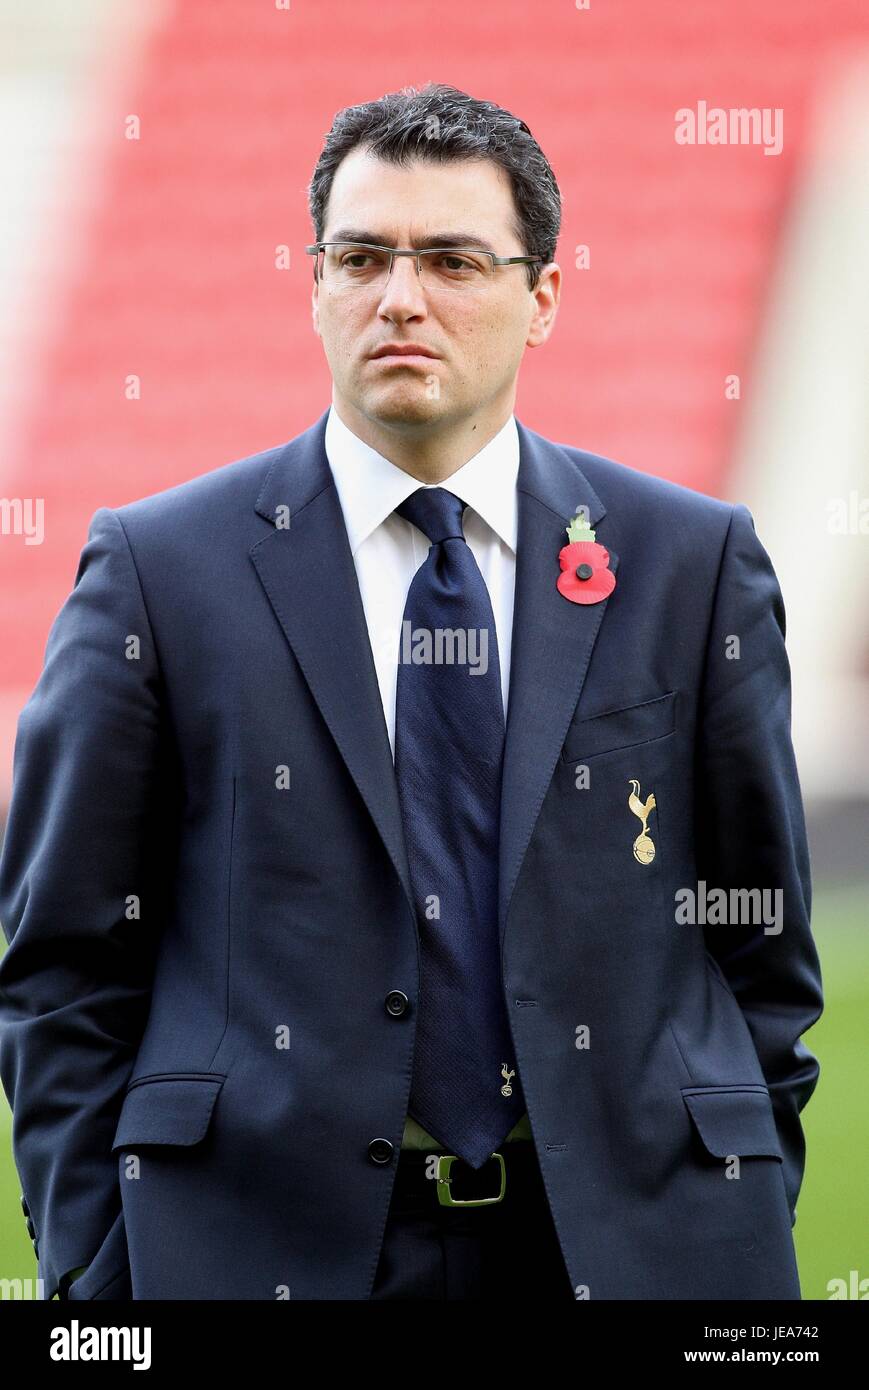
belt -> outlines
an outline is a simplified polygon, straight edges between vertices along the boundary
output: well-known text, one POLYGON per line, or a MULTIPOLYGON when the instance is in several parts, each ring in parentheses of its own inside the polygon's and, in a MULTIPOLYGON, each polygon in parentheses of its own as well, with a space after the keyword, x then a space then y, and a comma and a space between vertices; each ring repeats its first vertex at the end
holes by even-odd
POLYGON ((480 1168, 475 1170, 460 1157, 453 1154, 410 1149, 400 1149, 394 1187, 398 1193, 420 1196, 428 1186, 436 1191, 438 1203, 443 1206, 464 1208, 495 1204, 503 1201, 509 1181, 526 1186, 529 1180, 541 1181, 534 1143, 530 1140, 514 1140, 492 1155, 480 1168))

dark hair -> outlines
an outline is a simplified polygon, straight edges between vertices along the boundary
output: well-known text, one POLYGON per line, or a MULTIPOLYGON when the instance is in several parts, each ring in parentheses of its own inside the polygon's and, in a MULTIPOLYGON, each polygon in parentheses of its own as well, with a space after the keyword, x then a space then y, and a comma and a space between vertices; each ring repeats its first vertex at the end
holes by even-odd
MULTIPOLYGON (((464 159, 491 160, 509 175, 515 207, 513 230, 527 255, 541 255, 544 264, 554 259, 561 218, 561 197, 552 169, 525 122, 491 102, 476 99, 451 86, 431 82, 421 89, 411 86, 366 103, 341 109, 335 117, 307 189, 315 240, 322 240, 327 204, 335 173, 344 156, 360 145, 379 159, 397 165, 405 165, 413 159, 442 163, 464 159)), ((530 289, 538 282, 540 266, 526 265, 530 289)))

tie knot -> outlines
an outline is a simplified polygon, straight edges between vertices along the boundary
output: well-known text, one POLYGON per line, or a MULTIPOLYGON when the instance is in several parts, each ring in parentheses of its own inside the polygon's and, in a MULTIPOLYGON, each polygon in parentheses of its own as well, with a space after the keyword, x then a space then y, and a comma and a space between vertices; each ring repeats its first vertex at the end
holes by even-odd
POLYGON ((441 487, 421 487, 395 509, 396 513, 408 520, 428 537, 431 543, 435 544, 450 538, 464 539, 462 516, 465 504, 456 495, 441 487))

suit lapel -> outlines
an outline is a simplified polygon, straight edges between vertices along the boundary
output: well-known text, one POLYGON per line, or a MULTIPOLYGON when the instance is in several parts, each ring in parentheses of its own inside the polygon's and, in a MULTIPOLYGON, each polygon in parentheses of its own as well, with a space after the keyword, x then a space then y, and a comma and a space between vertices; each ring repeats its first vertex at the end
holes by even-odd
MULTIPOLYGON (((559 550, 568 543, 566 525, 581 505, 587 506, 592 527, 605 516, 605 509, 576 463, 561 449, 517 422, 520 442, 520 461, 517 482, 519 519, 508 713, 502 790, 499 883, 499 917, 502 942, 511 898, 531 835, 585 681, 592 652, 610 598, 588 606, 568 601, 556 588, 559 550)), ((618 557, 600 532, 596 539, 609 550, 611 571, 617 572, 618 557)))
POLYGON ((315 425, 284 447, 267 477, 255 506, 258 513, 273 522, 280 516, 289 517, 289 525, 277 526, 251 548, 250 554, 267 597, 334 740, 380 834, 411 905, 412 897, 393 762, 359 586, 342 512, 323 443, 328 409, 315 425))

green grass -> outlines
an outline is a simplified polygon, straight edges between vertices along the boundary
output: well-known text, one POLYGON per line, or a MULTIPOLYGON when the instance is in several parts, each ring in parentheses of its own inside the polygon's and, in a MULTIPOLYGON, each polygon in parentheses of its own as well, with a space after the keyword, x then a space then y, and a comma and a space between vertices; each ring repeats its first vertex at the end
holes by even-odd
POLYGON ((869 1149, 869 1109, 866 1102, 866 1027, 869 1016, 869 886, 814 893, 813 927, 820 957, 826 1007, 819 1022, 804 1036, 808 1047, 819 1059, 821 1069, 816 1091, 802 1114, 807 1154, 806 1170, 798 1206, 794 1234, 804 1299, 829 1299, 828 1281, 834 1278, 849 1279, 850 1270, 858 1270, 857 1279, 869 1279, 869 1183, 866 1178, 869 1149))
POLYGON ((0 1277, 31 1279, 35 1280, 37 1273, 36 1259, 26 1230, 24 1217, 20 1204, 20 1183, 12 1160, 11 1147, 11 1114, 4 1094, 0 1094, 0 1277))
MULTIPOLYGON (((858 1279, 869 1278, 869 1183, 866 1176, 869 1151, 869 1108, 867 1104, 865 1024, 869 1015, 869 933, 865 930, 869 909, 868 885, 836 892, 815 889, 813 927, 820 954, 825 996, 825 1011, 819 1022, 804 1038, 821 1065, 818 1086, 802 1116, 807 1148, 807 1163, 794 1232, 804 1300, 829 1298, 828 1280, 849 1277, 850 1270, 858 1270, 858 1279)), ((11 1117, 5 1097, 0 1092, 0 1278, 36 1278, 36 1264, 20 1207, 20 1186, 11 1155, 11 1117)))

